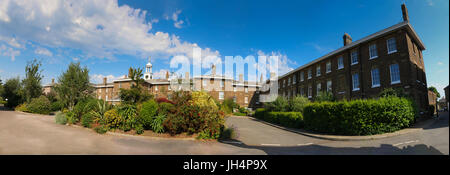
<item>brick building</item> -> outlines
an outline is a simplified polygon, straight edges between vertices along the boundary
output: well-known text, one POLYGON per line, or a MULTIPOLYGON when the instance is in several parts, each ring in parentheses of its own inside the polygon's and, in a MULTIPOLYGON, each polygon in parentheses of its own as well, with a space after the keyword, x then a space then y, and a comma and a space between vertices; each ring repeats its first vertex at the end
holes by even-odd
MULTIPOLYGON (((167 71, 165 79, 153 79, 152 66, 149 59, 145 69, 143 86, 145 90, 154 95, 155 98, 163 97, 168 98, 173 91, 183 90, 196 91, 206 90, 212 97, 221 102, 226 99, 232 99, 242 107, 253 108, 260 106, 259 99, 259 90, 260 86, 255 82, 243 81, 243 74, 239 75, 239 80, 235 80, 231 78, 220 75, 216 75, 216 71, 215 65, 212 65, 211 70, 211 75, 203 75, 190 78, 188 72, 186 72, 183 79, 172 76, 171 77, 167 71), (170 86, 171 81, 179 81, 182 80, 184 84, 179 86, 170 86)), ((132 80, 125 75, 123 78, 115 80, 111 83, 108 83, 106 78, 104 78, 103 83, 94 85, 96 98, 104 100, 113 104, 116 104, 120 102, 119 93, 121 88, 128 89, 131 87, 132 80)))
POLYGON ((428 95, 426 78, 422 52, 426 48, 409 22, 408 12, 404 3, 402 6, 403 21, 397 24, 382 30, 354 42, 349 34, 344 34, 343 39, 344 46, 283 75, 278 78, 279 88, 278 94, 289 98, 298 95, 302 95, 314 100, 314 97, 321 91, 329 91, 338 99, 350 99, 371 98, 376 97, 384 88, 401 88, 414 99, 423 111, 428 106, 428 95))

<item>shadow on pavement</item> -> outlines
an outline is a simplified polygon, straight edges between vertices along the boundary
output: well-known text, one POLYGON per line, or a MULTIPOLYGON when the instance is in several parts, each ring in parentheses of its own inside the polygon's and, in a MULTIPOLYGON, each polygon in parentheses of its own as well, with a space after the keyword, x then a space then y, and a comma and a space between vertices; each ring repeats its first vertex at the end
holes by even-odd
POLYGON ((8 108, 3 105, 0 105, 0 111, 12 111, 12 109, 8 108))
POLYGON ((358 148, 348 147, 331 147, 318 145, 296 146, 255 146, 247 145, 243 143, 236 140, 226 142, 220 141, 220 142, 238 147, 250 149, 257 149, 263 151, 269 155, 444 155, 444 154, 432 146, 428 146, 424 144, 420 144, 412 146, 405 146, 401 148, 393 146, 389 144, 383 144, 379 147, 362 147, 358 148))
POLYGON ((422 128, 426 130, 427 129, 433 129, 447 127, 449 126, 449 117, 448 112, 440 112, 438 118, 431 119, 431 120, 435 120, 435 121, 432 125, 422 128))

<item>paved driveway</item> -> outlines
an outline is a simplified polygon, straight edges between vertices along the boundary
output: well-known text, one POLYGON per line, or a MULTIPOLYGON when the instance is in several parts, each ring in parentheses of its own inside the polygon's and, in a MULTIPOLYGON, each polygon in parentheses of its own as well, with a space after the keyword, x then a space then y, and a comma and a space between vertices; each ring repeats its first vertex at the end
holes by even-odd
POLYGON ((313 138, 284 130, 265 124, 257 120, 245 117, 229 117, 226 122, 227 126, 231 126, 235 127, 238 134, 235 142, 229 142, 231 144, 245 148, 254 148, 263 150, 268 154, 291 154, 326 155, 330 154, 335 155, 361 154, 365 155, 404 154, 421 154, 432 155, 449 154, 449 129, 448 112, 441 114, 440 119, 431 119, 435 120, 433 124, 425 128, 421 131, 382 139, 362 141, 335 141, 313 138))
POLYGON ((77 128, 70 126, 55 124, 53 116, 26 114, 10 111, 0 111, 0 154, 98 154, 194 154, 230 154, 234 155, 238 154, 266 154, 264 151, 250 148, 243 148, 218 142, 207 142, 187 140, 164 140, 140 137, 101 135, 89 129, 81 128, 77 128))

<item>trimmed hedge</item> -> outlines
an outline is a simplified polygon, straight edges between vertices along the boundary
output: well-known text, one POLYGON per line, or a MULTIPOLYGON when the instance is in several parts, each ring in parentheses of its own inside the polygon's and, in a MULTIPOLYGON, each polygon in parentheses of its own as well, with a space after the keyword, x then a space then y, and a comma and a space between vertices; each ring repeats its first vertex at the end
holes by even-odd
POLYGON ((262 120, 266 121, 266 122, 278 124, 282 126, 293 128, 302 128, 303 126, 303 116, 301 112, 268 112, 266 109, 260 108, 255 111, 255 117, 262 120))
POLYGON ((330 134, 349 135, 370 135, 396 131, 410 126, 414 122, 415 112, 413 102, 405 98, 391 97, 382 97, 384 98, 365 100, 356 100, 352 101, 311 103, 306 106, 304 110, 304 124, 306 129, 330 134))

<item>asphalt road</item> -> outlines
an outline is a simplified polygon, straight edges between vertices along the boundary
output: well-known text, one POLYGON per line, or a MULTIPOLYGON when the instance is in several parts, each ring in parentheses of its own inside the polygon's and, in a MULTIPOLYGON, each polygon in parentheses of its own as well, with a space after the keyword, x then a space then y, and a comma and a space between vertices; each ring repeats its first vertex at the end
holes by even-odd
POLYGON ((212 154, 238 155, 261 154, 266 154, 264 151, 250 148, 243 148, 218 142, 210 142, 187 140, 165 140, 149 138, 137 136, 126 136, 100 135, 89 129, 56 124, 53 116, 26 114, 10 111, 0 111, 0 155, 11 154, 25 154, 42 155, 67 154, 71 155, 76 154, 89 155, 93 154, 97 155, 110 154, 137 154, 180 155, 193 154, 197 155, 212 154))
POLYGON ((288 131, 280 129, 246 117, 232 117, 228 118, 226 123, 228 126, 236 128, 237 134, 237 139, 233 142, 229 142, 230 144, 244 148, 252 148, 262 150, 268 154, 277 154, 336 155, 393 155, 415 154, 426 155, 440 155, 442 154, 449 155, 449 127, 448 112, 441 114, 439 119, 433 119, 434 123, 420 131, 415 132, 382 139, 363 141, 335 141, 313 138, 288 131))
POLYGON ((235 127, 238 134, 237 140, 231 141, 209 142, 186 140, 172 140, 148 138, 148 137, 100 135, 89 129, 75 127, 56 124, 53 116, 26 114, 10 111, 0 110, 0 154, 77 154, 154 154, 170 155, 201 154, 247 155, 254 154, 301 154, 325 155, 371 154, 449 154, 448 112, 430 126, 421 131, 383 139, 366 141, 333 141, 313 138, 277 128, 248 118, 238 117, 231 117, 227 119, 227 125, 235 127))

